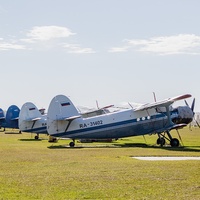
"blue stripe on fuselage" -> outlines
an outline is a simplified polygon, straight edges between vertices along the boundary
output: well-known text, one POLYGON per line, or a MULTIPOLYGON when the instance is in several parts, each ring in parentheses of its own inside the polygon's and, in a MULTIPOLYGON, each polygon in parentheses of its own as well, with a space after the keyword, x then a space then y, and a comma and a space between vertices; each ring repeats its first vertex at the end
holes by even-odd
POLYGON ((47 133, 47 128, 45 127, 38 127, 40 128, 36 128, 30 129, 22 130, 22 132, 26 132, 35 133, 47 133))
MULTIPOLYGON (((164 114, 158 114, 156 115, 150 117, 152 118, 139 121, 136 120, 138 119, 133 119, 124 121, 107 124, 103 125, 86 128, 74 130, 72 131, 63 132, 59 133, 51 134, 52 136, 57 137, 81 138, 83 136, 85 139, 85 136, 81 135, 81 133, 84 133, 84 135, 90 134, 94 134, 96 132, 100 132, 107 131, 112 132, 110 131, 120 132, 116 130, 120 129, 118 128, 123 128, 127 129, 131 126, 132 128, 129 129, 133 129, 133 125, 136 126, 142 125, 143 131, 142 129, 138 135, 144 134, 143 133, 145 128, 144 127, 144 123, 147 124, 147 120, 149 122, 147 126, 151 126, 149 125, 155 126, 155 121, 152 122, 152 120, 157 120, 161 118, 162 122, 163 122, 163 117, 167 116, 164 114)), ((152 131, 152 128, 150 128, 145 132, 152 131)), ((158 129, 162 128, 159 126, 158 126, 158 129)), ((136 130, 139 128, 135 128, 136 130)), ((94 135, 92 137, 95 138, 94 135)), ((153 129, 155 129, 157 130, 156 128, 153 129)), ((126 131, 125 129, 124 131, 126 131)), ((88 136, 90 137, 92 136, 88 136)))

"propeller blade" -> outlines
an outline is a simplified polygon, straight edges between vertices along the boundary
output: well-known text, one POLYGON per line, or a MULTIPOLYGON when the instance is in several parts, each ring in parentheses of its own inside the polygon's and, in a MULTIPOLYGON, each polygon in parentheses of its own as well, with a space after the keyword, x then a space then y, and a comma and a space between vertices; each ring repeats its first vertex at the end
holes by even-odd
POLYGON ((195 100, 195 98, 194 98, 191 106, 191 109, 194 113, 195 100))
POLYGON ((185 99, 185 103, 189 108, 189 106, 186 100, 185 99))

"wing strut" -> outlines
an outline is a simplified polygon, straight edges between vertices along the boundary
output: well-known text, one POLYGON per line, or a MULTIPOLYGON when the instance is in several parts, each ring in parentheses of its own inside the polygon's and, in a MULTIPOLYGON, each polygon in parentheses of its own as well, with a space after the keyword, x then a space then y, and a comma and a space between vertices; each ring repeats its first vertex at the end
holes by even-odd
POLYGON ((73 120, 72 118, 72 120, 68 120, 68 123, 66 127, 65 132, 67 131, 70 125, 73 120))
POLYGON ((78 116, 74 116, 66 118, 65 120, 67 120, 69 122, 66 127, 65 132, 67 131, 69 127, 73 120, 74 120, 81 117, 79 114, 78 116))
POLYGON ((34 119, 33 124, 31 128, 31 130, 34 126, 36 122, 36 119, 35 121, 34 119))
POLYGON ((169 108, 169 106, 165 106, 168 120, 168 126, 172 126, 174 124, 171 119, 169 108))

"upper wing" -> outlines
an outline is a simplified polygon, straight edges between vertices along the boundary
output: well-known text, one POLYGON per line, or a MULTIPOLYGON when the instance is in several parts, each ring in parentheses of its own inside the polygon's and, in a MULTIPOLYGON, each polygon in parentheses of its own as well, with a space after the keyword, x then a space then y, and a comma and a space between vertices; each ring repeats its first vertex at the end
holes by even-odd
POLYGON ((133 110, 136 111, 140 111, 152 108, 154 108, 168 106, 175 102, 176 101, 177 101, 191 97, 191 95, 189 94, 184 94, 186 95, 182 95, 171 98, 164 100, 152 103, 145 104, 138 107, 133 110))
POLYGON ((100 110, 104 111, 102 110, 115 106, 113 105, 110 105, 96 109, 92 109, 85 112, 81 112, 81 114, 87 114, 94 113, 100 110))

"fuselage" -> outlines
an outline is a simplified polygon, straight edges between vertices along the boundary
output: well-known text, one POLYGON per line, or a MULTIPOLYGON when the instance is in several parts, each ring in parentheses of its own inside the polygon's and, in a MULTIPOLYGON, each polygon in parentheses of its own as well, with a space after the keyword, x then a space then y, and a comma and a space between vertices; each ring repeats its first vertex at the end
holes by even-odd
POLYGON ((47 133, 47 127, 46 116, 43 116, 42 118, 36 121, 30 121, 20 120, 19 123, 19 128, 22 132, 43 133, 47 133))
POLYGON ((77 139, 98 139, 113 138, 117 138, 133 136, 155 133, 163 128, 168 126, 168 122, 167 117, 164 113, 159 113, 154 109, 150 109, 147 111, 133 111, 133 109, 127 109, 116 112, 110 112, 103 114, 91 117, 86 118, 82 117, 76 119, 71 122, 67 121, 60 121, 54 120, 50 123, 55 123, 48 127, 48 133, 55 137, 59 137, 77 139))

